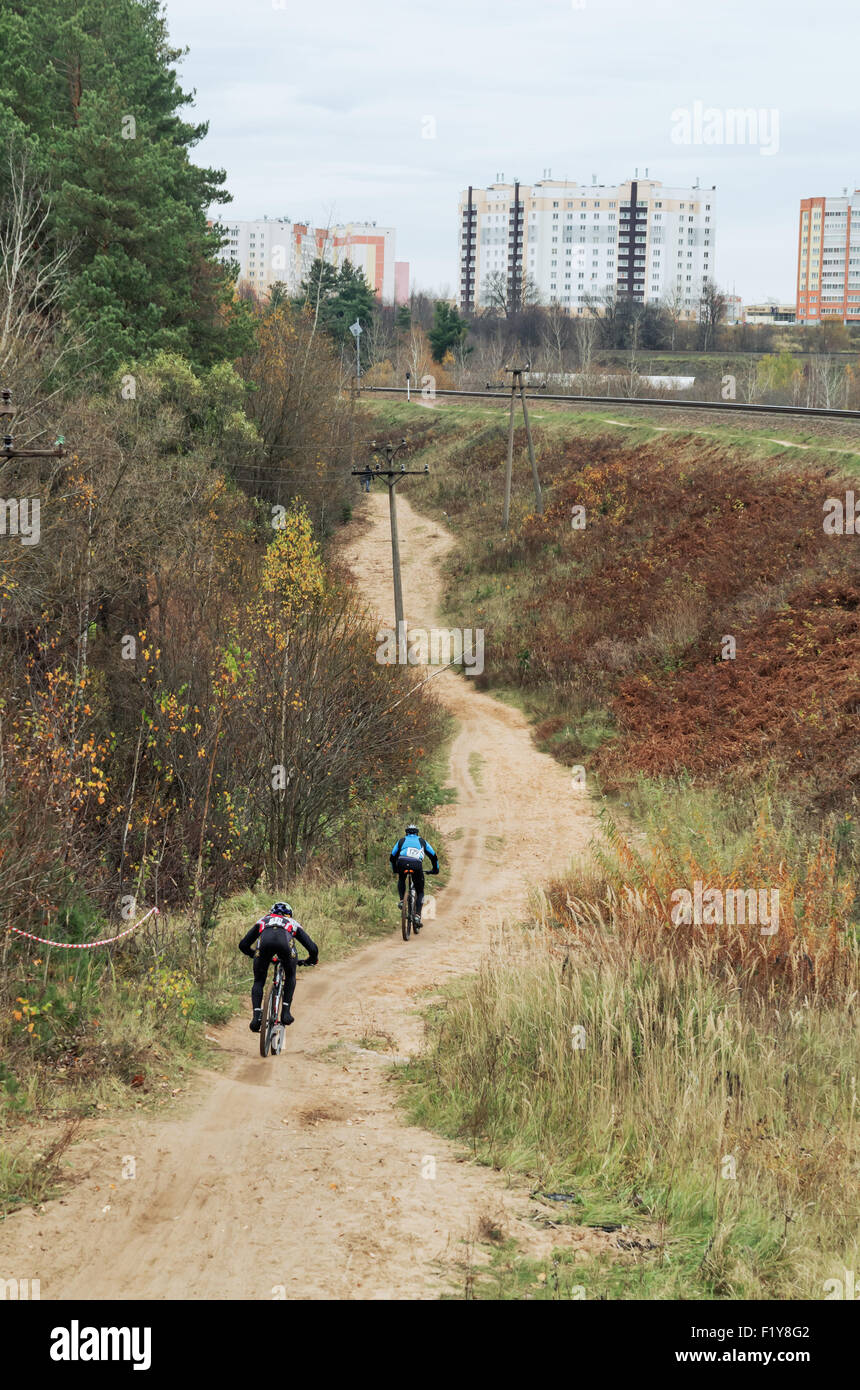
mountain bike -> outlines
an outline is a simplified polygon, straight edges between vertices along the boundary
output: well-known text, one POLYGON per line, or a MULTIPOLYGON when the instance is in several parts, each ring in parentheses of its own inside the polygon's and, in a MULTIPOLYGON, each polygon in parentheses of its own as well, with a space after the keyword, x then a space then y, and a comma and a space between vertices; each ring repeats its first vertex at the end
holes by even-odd
POLYGON ((263 1002, 261 1027, 259 1036, 261 1056, 265 1058, 270 1054, 279 1055, 283 1049, 285 1030, 285 1026, 281 1022, 281 1014, 286 978, 284 966, 279 957, 273 960, 274 968, 272 979, 267 988, 263 1002))
POLYGON ((401 928, 403 940, 408 941, 414 926, 416 895, 413 878, 413 872, 412 868, 406 868, 404 872, 405 878, 403 899, 401 909, 401 928))

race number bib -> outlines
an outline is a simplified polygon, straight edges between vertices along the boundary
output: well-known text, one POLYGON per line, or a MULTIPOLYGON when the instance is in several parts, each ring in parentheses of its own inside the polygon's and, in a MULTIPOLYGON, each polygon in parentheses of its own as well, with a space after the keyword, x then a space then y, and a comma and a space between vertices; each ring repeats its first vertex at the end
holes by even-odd
POLYGON ((406 858, 415 859, 423 859, 423 852, 420 848, 414 847, 409 847, 405 851, 406 858))

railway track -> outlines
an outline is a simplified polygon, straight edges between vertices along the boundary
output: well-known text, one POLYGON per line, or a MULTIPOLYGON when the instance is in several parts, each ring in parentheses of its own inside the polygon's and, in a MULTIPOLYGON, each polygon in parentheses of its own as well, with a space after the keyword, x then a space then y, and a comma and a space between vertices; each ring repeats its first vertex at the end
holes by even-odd
MULTIPOLYGON (((814 418, 815 417, 847 420, 860 424, 860 410, 814 407, 787 406, 720 401, 668 399, 660 397, 635 397, 621 396, 555 394, 532 388, 528 397, 534 402, 552 402, 566 404, 572 407, 589 404, 616 408, 627 407, 661 407, 665 409, 684 409, 814 418)), ((508 388, 496 390, 472 390, 438 389, 433 392, 435 397, 486 399, 509 401, 511 393, 508 388)), ((371 387, 360 388, 359 396, 387 394, 405 396, 404 388, 397 387, 371 387)))

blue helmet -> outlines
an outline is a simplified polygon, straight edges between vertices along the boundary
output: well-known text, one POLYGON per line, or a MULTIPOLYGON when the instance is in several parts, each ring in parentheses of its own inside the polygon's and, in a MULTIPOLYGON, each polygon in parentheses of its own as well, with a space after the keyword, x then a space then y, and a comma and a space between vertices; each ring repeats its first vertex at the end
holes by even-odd
POLYGON ((269 911, 271 915, 290 917, 292 916, 292 910, 289 904, 282 902, 276 902, 269 911))

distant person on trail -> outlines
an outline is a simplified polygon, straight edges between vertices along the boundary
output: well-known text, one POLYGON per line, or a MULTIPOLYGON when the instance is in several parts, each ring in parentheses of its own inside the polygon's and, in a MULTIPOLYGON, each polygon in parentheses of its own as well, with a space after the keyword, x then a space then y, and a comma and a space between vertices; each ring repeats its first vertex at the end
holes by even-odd
POLYGON ((290 904, 277 902, 249 931, 238 944, 241 952, 254 959, 254 981, 251 994, 253 1014, 249 1027, 252 1032, 260 1032, 261 1026, 263 991, 270 962, 277 956, 284 966, 286 978, 281 1017, 281 1024, 290 1025, 295 1020, 289 1008, 295 991, 297 965, 316 965, 319 955, 318 947, 293 917, 290 904), (298 961, 295 946, 295 939, 308 951, 308 960, 298 961), (258 947, 255 955, 254 944, 258 947))
POLYGON ((411 823, 406 828, 404 836, 399 839, 392 848, 390 859, 393 873, 398 874, 398 885, 399 905, 402 909, 405 890, 405 872, 407 868, 412 868, 416 895, 416 913, 412 928, 417 932, 421 927, 421 912, 423 904, 425 880, 423 862, 425 855, 430 859, 432 867, 431 873, 435 875, 439 873, 438 857, 433 847, 424 840, 415 824, 411 823))
POLYGON ((365 492, 369 493, 371 489, 371 484, 373 475, 369 463, 361 477, 362 484, 365 492))

